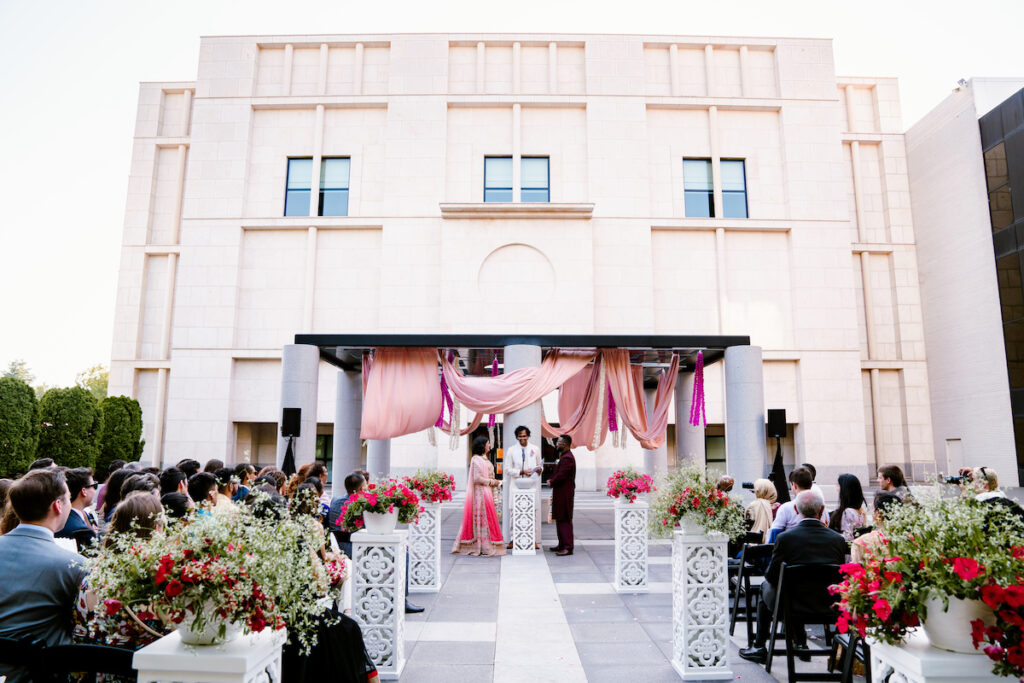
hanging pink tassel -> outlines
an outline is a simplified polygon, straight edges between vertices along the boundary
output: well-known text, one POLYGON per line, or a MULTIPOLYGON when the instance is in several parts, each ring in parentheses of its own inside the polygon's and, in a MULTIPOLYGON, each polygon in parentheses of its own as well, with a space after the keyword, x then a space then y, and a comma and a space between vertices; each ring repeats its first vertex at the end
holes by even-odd
POLYGON ((610 432, 618 432, 617 417, 617 412, 616 407, 610 386, 608 387, 608 428, 610 432))
MULTIPOLYGON (((453 400, 448 386, 445 379, 443 370, 440 377, 440 387, 442 395, 442 408, 434 427, 443 428, 444 424, 445 408, 447 404, 450 417, 454 414, 453 405, 453 400)), ((450 363, 454 361, 454 351, 449 351, 448 358, 450 363)))
POLYGON ((691 426, 699 426, 702 424, 706 425, 705 399, 704 386, 704 360, 702 351, 698 351, 694 375, 694 382, 691 403, 690 419, 689 421, 691 426))
MULTIPOLYGON (((497 356, 495 355, 492 362, 491 373, 491 377, 496 377, 498 374, 498 368, 499 368, 497 356)), ((488 420, 488 428, 490 429, 494 427, 496 423, 496 414, 490 414, 488 420)), ((493 444, 493 437, 492 442, 493 444)))

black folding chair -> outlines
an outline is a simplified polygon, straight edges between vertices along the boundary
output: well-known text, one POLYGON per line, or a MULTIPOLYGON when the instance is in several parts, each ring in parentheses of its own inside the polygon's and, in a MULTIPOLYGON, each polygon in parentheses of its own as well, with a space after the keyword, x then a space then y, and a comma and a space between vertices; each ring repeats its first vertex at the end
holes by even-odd
POLYGON ((736 622, 741 614, 746 626, 748 648, 753 640, 753 625, 756 620, 757 608, 757 601, 760 591, 760 585, 750 583, 752 577, 763 577, 772 553, 773 545, 769 544, 757 544, 755 545, 746 545, 741 553, 737 581, 737 587, 734 595, 730 621, 729 635, 733 635, 736 622), (741 593, 744 600, 744 607, 741 613, 740 605, 741 593))
POLYGON ((17 638, 0 637, 0 662, 10 667, 23 667, 31 669, 39 659, 39 654, 42 649, 42 642, 29 637, 17 638))
POLYGON ((134 650, 95 644, 71 644, 45 648, 43 652, 44 660, 40 669, 47 678, 43 680, 64 681, 67 674, 81 672, 92 676, 84 680, 94 680, 96 674, 107 674, 132 678, 136 673, 132 665, 134 650))
POLYGON ((838 663, 838 649, 841 645, 844 649, 841 667, 841 683, 851 683, 853 679, 853 661, 860 661, 864 667, 866 681, 871 681, 870 647, 864 639, 859 636, 854 629, 844 634, 837 633, 834 637, 832 649, 833 653, 830 660, 829 671, 834 671, 838 663))
POLYGON ((834 672, 824 673, 796 673, 795 666, 795 656, 818 656, 833 657, 832 639, 833 635, 832 629, 838 617, 836 610, 832 607, 834 600, 827 587, 840 582, 839 564, 813 564, 788 566, 783 562, 778 580, 776 597, 768 640, 766 672, 770 674, 774 654, 776 650, 775 642, 779 636, 778 627, 780 616, 783 621, 788 681, 840 681, 842 674, 834 672), (804 647, 797 654, 794 638, 795 632, 807 625, 823 625, 826 647, 815 649, 804 647))

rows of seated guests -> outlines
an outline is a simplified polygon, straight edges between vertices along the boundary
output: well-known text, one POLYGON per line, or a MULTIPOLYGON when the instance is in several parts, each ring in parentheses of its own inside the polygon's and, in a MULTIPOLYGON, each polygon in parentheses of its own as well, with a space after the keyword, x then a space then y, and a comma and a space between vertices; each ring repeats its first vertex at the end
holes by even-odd
MULTIPOLYGON (((15 480, 0 478, 0 638, 30 638, 51 646, 92 641, 86 624, 96 603, 79 553, 105 552, 115 534, 150 535, 170 517, 187 519, 194 515, 237 514, 242 505, 270 506, 272 514, 302 516, 323 533, 324 544, 317 550, 324 561, 335 559, 342 550, 333 550, 327 517, 331 499, 323 492, 328 472, 322 463, 306 465, 290 478, 273 466, 258 471, 246 463, 228 469, 220 460, 210 460, 203 469, 197 460, 187 459, 163 470, 115 460, 104 482, 98 483, 91 468, 59 468, 49 458, 34 462, 28 473, 15 480)), ((324 622, 317 648, 305 658, 285 650, 284 680, 308 680, 310 676, 362 683, 379 680, 375 668, 366 651, 359 627, 347 614, 335 613, 324 622), (357 660, 347 673, 329 669, 341 661, 357 660)), ((108 638, 100 644, 136 649, 158 638, 162 623, 126 624, 116 637, 108 638)), ((32 680, 29 671, 0 662, 0 679, 13 683, 32 680)))

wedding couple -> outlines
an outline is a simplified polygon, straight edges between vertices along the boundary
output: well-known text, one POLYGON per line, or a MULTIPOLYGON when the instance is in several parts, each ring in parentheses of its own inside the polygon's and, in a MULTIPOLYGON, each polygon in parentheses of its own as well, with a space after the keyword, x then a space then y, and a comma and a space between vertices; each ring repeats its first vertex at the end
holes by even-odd
MULTIPOLYGON (((486 456, 490 449, 489 439, 484 435, 474 439, 467 486, 467 492, 462 521, 452 552, 477 556, 503 555, 512 544, 506 546, 498 518, 495 501, 499 493, 500 482, 495 478, 493 466, 486 456)), ((552 514, 557 523, 558 545, 555 549, 558 555, 571 555, 573 550, 572 513, 575 485, 575 461, 571 451, 572 439, 567 435, 562 435, 556 443, 559 460, 550 482, 553 490, 552 514)), ((514 430, 518 445, 508 449, 507 470, 510 479, 528 476, 539 491, 542 468, 539 449, 529 442, 530 430, 523 425, 514 430)), ((539 548, 540 533, 539 499, 535 509, 535 540, 539 548)), ((511 526, 506 518, 505 530, 511 526)))

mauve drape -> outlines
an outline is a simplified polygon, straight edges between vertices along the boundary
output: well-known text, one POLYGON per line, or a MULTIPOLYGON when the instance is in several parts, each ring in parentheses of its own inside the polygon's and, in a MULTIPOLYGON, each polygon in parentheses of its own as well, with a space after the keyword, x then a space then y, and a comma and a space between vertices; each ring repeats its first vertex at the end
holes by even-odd
POLYGON ((549 438, 567 433, 572 439, 574 445, 593 450, 605 440, 608 429, 606 407, 599 402, 601 358, 599 354, 593 364, 585 367, 562 385, 559 391, 558 407, 559 427, 554 427, 546 422, 542 422, 542 433, 549 438), (600 430, 596 445, 594 441, 596 429, 600 430))
POLYGON ((441 410, 441 399, 437 371, 437 352, 435 348, 425 347, 378 347, 375 351, 366 381, 362 408, 361 439, 386 439, 424 430, 434 425, 441 410))
POLYGON ((568 349, 552 349, 544 358, 540 367, 521 368, 495 377, 463 377, 443 354, 439 354, 445 378, 452 393, 468 409, 484 414, 513 412, 541 399, 573 377, 596 356, 596 350, 568 349))
POLYGON ((659 378, 650 423, 648 419, 644 401, 642 374, 642 367, 629 365, 629 351, 625 349, 602 349, 601 354, 606 364, 606 371, 609 385, 616 404, 617 414, 620 420, 640 442, 643 448, 651 450, 657 449, 664 443, 668 420, 668 415, 679 364, 678 354, 673 354, 670 366, 659 378))

